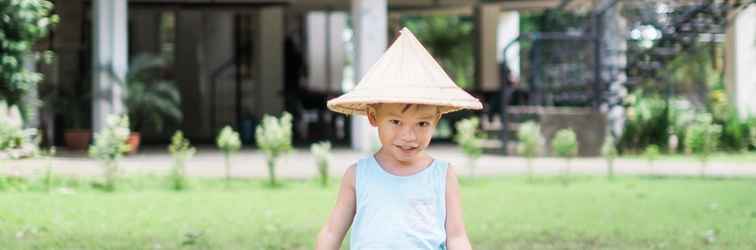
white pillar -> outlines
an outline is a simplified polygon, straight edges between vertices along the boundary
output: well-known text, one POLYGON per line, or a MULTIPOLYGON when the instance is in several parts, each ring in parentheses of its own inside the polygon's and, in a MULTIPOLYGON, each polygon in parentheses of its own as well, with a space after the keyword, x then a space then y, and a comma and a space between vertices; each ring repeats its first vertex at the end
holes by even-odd
POLYGON ((122 100, 123 90, 119 82, 124 81, 128 65, 128 58, 127 1, 93 0, 93 26, 93 47, 92 70, 93 88, 92 99, 93 111, 92 115, 93 129, 95 133, 104 127, 107 115, 112 114, 121 114, 125 112, 122 100))
POLYGON ((327 12, 320 11, 308 12, 306 18, 306 25, 307 54, 308 76, 305 84, 309 90, 323 92, 327 89, 326 62, 326 51, 327 41, 325 31, 326 33, 327 12))
POLYGON ((344 41, 344 31, 347 26, 347 13, 343 12, 331 12, 328 16, 328 39, 329 57, 328 64, 330 65, 327 73, 329 77, 328 89, 331 93, 340 91, 343 80, 344 70, 344 66, 346 62, 346 44, 344 41))
POLYGON ((499 80, 499 73, 497 61, 498 54, 502 52, 497 50, 497 38, 498 34, 497 26, 499 22, 500 12, 500 6, 496 4, 480 4, 476 10, 476 29, 475 33, 478 38, 475 45, 476 49, 476 81, 481 90, 490 91, 498 90, 500 86, 499 80))
POLYGON ((306 27, 308 78, 306 84, 307 88, 312 91, 323 92, 327 93, 340 91, 343 75, 345 59, 345 45, 343 35, 346 24, 346 14, 342 12, 335 12, 313 11, 306 14, 306 27))
MULTIPOLYGON (((384 52, 387 46, 387 0, 351 0, 353 26, 354 32, 355 53, 354 68, 356 83, 380 57, 384 52)), ((361 116, 352 116, 351 132, 352 148, 366 152, 372 150, 374 146, 378 144, 377 130, 371 127, 367 119, 361 116)))
POLYGON ((518 37, 520 33, 519 30, 519 12, 515 11, 505 11, 500 13, 497 30, 497 35, 496 39, 497 43, 496 56, 497 54, 497 62, 500 63, 506 62, 510 69, 514 78, 519 79, 520 73, 520 48, 519 43, 514 42, 518 37), (508 50, 504 51, 508 44, 509 46, 508 50))
POLYGON ((735 16, 731 17, 732 22, 726 32, 726 59, 725 80, 728 94, 730 101, 736 108, 741 118, 756 115, 756 98, 753 97, 756 92, 756 5, 750 5, 750 6, 734 14, 735 16))

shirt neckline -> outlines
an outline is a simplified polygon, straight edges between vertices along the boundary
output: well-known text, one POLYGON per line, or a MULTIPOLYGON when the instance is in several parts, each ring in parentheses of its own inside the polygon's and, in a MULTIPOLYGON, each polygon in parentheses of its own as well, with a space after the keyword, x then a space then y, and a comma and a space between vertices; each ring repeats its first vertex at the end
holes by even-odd
POLYGON ((381 173, 382 173, 393 178, 398 178, 405 179, 414 177, 419 175, 427 171, 435 165, 437 161, 433 158, 430 159, 432 159, 431 163, 426 166, 422 169, 412 174, 408 175, 396 175, 389 172, 384 169, 382 165, 378 162, 376 156, 375 158, 375 154, 371 154, 370 156, 370 160, 374 163, 375 163, 381 173))

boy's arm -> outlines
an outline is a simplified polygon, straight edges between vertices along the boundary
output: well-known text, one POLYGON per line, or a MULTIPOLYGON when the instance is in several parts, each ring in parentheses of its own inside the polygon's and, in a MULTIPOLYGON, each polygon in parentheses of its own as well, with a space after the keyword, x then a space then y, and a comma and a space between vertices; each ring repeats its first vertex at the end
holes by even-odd
POLYGON ((465 250, 472 249, 467 235, 465 230, 460 199, 458 179, 456 174, 450 165, 447 170, 446 193, 446 213, 447 211, 446 223, 447 239, 446 241, 447 249, 452 250, 465 250))
POLYGON ((353 220, 355 213, 356 202, 354 185, 355 181, 355 170, 356 166, 352 165, 346 171, 341 181, 341 185, 336 204, 328 220, 321 230, 318 236, 316 246, 316 250, 326 250, 339 249, 346 233, 353 220))

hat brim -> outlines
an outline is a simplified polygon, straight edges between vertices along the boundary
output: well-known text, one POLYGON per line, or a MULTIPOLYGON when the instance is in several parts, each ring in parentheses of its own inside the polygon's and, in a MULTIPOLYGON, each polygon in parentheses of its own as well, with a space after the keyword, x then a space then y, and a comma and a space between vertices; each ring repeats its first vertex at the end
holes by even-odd
POLYGON ((422 86, 417 86, 413 87, 404 85, 401 89, 385 88, 358 88, 337 98, 328 101, 327 106, 331 111, 342 113, 349 115, 366 115, 367 108, 369 104, 389 103, 418 104, 440 106, 439 112, 444 114, 464 109, 469 109, 478 110, 482 109, 482 105, 478 100, 467 93, 455 87, 451 88, 429 88, 422 86))

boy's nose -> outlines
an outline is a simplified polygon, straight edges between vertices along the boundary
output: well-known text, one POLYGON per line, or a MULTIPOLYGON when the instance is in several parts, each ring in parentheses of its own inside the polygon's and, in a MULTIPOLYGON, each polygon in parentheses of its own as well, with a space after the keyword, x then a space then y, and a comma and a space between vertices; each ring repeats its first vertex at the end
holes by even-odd
POLYGON ((400 139, 404 140, 405 141, 412 141, 416 140, 416 136, 414 130, 411 128, 403 128, 401 132, 400 133, 400 139))

